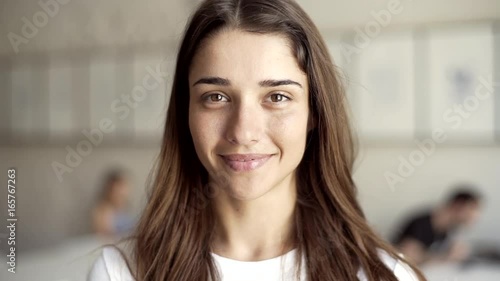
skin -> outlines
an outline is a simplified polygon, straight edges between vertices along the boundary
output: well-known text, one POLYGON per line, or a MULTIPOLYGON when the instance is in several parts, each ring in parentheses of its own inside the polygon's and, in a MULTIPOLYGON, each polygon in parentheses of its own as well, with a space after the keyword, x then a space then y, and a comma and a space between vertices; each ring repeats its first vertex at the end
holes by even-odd
POLYGON ((286 38, 276 34, 256 34, 234 29, 227 29, 218 32, 204 41, 193 59, 189 75, 190 92, 189 121, 190 130, 198 157, 210 176, 210 184, 216 191, 213 199, 215 216, 217 221, 212 250, 216 254, 238 260, 248 261, 268 259, 281 255, 290 249, 287 245, 291 243, 287 238, 292 230, 293 215, 296 199, 296 188, 295 171, 303 156, 305 148, 309 113, 307 76, 299 67, 286 38), (263 154, 271 157, 260 167, 250 171, 233 170, 224 157, 236 154, 263 154))

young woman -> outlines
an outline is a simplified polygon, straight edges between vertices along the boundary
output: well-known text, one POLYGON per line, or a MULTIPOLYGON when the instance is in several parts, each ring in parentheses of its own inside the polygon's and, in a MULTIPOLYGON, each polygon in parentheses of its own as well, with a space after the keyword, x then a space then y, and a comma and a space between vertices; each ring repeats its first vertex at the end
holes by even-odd
POLYGON ((180 47, 162 145, 148 202, 131 243, 131 253, 106 247, 90 273, 90 280, 186 280, 260 281, 275 280, 365 280, 369 281, 424 280, 418 270, 406 262, 370 228, 356 199, 356 190, 352 178, 354 152, 344 94, 338 74, 318 30, 303 10, 292 0, 208 0, 203 2, 190 20, 180 47))

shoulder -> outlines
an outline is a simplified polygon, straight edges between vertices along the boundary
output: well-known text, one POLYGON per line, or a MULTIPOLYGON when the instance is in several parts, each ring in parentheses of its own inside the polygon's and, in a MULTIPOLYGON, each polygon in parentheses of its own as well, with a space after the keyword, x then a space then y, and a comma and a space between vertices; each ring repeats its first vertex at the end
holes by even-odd
POLYGON ((104 247, 101 254, 94 263, 91 269, 87 278, 87 281, 132 281, 134 280, 121 253, 115 248, 110 246, 106 246, 108 247, 104 247))
POLYGON ((429 210, 425 210, 418 212, 409 218, 407 221, 411 225, 416 224, 420 224, 425 223, 430 221, 431 217, 431 211, 429 210))
POLYGON ((415 221, 419 222, 430 223, 432 215, 432 211, 428 211, 430 210, 422 212, 417 216, 416 217, 415 221))
POLYGON ((388 268, 391 269, 399 281, 417 281, 419 280, 417 276, 414 271, 413 271, 409 265, 398 259, 395 259, 392 257, 386 252, 382 250, 379 250, 379 255, 381 259, 388 268))
POLYGON ((410 220, 408 222, 406 226, 403 231, 403 234, 409 235, 414 234, 425 235, 432 226, 431 225, 431 213, 429 212, 422 212, 424 213, 420 213, 415 216, 410 220))
MULTIPOLYGON (((379 249, 378 253, 380 258, 386 267, 390 269, 394 274, 399 281, 417 281, 419 280, 417 276, 410 266, 398 259, 395 259, 388 254, 388 253, 383 250, 379 249)), ((363 270, 359 270, 358 277, 360 281, 365 281, 367 280, 363 270)))

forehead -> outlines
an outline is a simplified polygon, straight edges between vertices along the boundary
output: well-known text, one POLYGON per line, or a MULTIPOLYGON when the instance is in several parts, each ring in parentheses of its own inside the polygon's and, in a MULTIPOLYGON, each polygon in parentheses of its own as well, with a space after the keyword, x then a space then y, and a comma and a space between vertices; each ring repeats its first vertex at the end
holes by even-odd
POLYGON ((260 34, 252 33, 236 29, 231 29, 218 32, 204 41, 195 55, 190 71, 190 78, 196 77, 202 75, 213 75, 222 76, 234 80, 259 80, 271 78, 281 78, 285 76, 299 78, 304 78, 305 76, 292 52, 291 43, 285 36, 278 34, 260 34))

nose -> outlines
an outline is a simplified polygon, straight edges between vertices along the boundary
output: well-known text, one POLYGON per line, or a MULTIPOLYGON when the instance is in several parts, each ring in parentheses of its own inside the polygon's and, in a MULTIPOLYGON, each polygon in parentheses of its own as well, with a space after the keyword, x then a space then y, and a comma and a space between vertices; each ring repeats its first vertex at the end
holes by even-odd
POLYGON ((258 105, 254 105, 249 102, 240 101, 239 103, 235 104, 227 121, 226 132, 225 137, 230 143, 245 146, 249 146, 259 142, 263 129, 263 117, 258 105))

